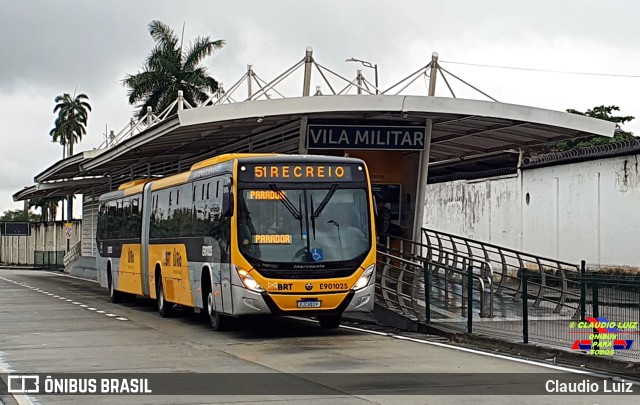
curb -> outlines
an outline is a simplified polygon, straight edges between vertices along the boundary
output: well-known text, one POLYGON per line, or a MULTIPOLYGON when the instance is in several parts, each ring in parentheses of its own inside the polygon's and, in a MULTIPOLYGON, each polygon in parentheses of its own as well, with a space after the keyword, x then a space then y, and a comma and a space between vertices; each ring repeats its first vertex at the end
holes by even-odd
POLYGON ((637 379, 640 374, 640 362, 591 355, 548 347, 530 343, 528 344, 515 342, 511 342, 483 336, 473 335, 447 330, 430 325, 418 324, 418 332, 422 333, 439 335, 447 338, 454 342, 487 350, 518 355, 540 360, 545 360, 551 363, 566 365, 597 371, 619 374, 637 379))

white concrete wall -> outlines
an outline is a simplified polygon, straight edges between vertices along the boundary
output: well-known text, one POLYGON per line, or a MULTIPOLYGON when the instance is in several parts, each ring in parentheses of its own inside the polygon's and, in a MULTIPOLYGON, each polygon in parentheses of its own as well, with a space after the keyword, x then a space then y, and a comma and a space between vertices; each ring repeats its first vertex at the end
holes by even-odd
POLYGON ((423 226, 566 261, 577 262, 583 259, 591 265, 640 267, 640 177, 637 155, 524 170, 520 176, 468 181, 459 181, 429 185, 423 226))
POLYGON ((519 180, 517 175, 489 179, 464 181, 457 181, 428 185, 424 222, 424 226, 445 232, 519 249, 521 240, 520 229, 520 207, 518 203, 520 199, 519 180))
MULTIPOLYGON (((0 263, 8 265, 32 265, 34 262, 34 251, 66 251, 67 247, 67 239, 65 235, 64 223, 68 221, 55 221, 57 222, 39 223, 31 224, 31 236, 8 236, 4 235, 0 236, 0 263)), ((82 232, 82 220, 72 220, 73 226, 69 246, 72 246, 80 240, 82 232)))

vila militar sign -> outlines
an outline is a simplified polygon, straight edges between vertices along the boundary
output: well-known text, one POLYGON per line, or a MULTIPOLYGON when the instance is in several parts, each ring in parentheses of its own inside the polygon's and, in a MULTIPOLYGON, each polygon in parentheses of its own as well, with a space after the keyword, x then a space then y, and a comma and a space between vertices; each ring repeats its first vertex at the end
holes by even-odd
POLYGON ((307 131, 307 148, 312 149, 373 149, 396 150, 424 150, 425 127, 392 126, 358 126, 336 125, 309 125, 307 131))

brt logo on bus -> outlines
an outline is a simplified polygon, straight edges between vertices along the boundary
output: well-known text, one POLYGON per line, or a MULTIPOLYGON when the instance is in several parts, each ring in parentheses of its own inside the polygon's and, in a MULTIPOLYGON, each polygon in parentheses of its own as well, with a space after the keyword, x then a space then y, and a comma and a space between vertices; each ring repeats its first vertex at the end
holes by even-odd
POLYGON ((268 281, 268 289, 270 290, 287 291, 291 291, 293 288, 293 283, 280 283, 268 281))

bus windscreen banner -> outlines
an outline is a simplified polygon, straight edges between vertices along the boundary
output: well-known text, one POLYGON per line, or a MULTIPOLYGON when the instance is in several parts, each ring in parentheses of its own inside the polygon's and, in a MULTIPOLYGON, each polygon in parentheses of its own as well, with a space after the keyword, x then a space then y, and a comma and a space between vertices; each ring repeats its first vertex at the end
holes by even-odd
POLYGON ((240 177, 242 181, 259 182, 265 181, 272 182, 284 181, 287 182, 331 182, 354 181, 364 181, 364 170, 356 168, 354 165, 346 164, 299 164, 295 163, 287 164, 280 164, 252 164, 244 166, 245 170, 241 171, 240 177))

